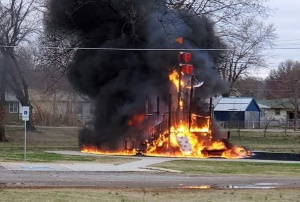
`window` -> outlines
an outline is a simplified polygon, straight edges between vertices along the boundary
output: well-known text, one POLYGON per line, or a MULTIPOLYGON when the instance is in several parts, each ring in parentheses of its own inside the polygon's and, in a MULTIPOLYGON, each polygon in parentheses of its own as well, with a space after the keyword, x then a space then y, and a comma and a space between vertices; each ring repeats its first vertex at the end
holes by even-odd
POLYGON ((10 102, 9 105, 9 113, 18 113, 19 103, 17 102, 10 102))
POLYGON ((280 115, 280 109, 275 109, 275 115, 278 116, 280 115))
POLYGON ((90 105, 90 113, 93 114, 95 113, 95 106, 92 102, 90 105))
POLYGON ((83 103, 78 103, 77 109, 77 113, 82 115, 83 113, 83 103))

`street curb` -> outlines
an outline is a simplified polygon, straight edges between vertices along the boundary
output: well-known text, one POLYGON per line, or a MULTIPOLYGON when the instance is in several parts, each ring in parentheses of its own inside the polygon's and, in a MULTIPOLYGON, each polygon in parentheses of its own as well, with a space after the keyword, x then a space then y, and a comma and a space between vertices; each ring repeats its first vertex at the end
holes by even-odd
POLYGON ((183 171, 168 169, 156 167, 139 167, 142 169, 147 169, 157 171, 163 172, 178 173, 183 173, 183 171))

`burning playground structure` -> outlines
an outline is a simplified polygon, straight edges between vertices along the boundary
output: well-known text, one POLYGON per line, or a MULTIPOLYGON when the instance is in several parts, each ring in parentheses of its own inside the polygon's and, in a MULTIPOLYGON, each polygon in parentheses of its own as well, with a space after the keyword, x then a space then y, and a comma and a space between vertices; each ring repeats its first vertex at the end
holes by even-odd
POLYGON ((251 156, 251 152, 242 146, 236 146, 229 142, 227 135, 223 135, 214 121, 213 116, 213 109, 212 98, 208 98, 200 104, 199 100, 195 95, 195 89, 199 88, 200 92, 204 82, 197 79, 194 73, 194 68, 202 68, 200 67, 195 67, 190 63, 192 54, 188 52, 178 52, 178 65, 170 69, 169 77, 170 85, 170 92, 167 96, 167 105, 161 106, 161 98, 158 96, 151 97, 146 94, 145 99, 144 113, 136 114, 127 121, 127 126, 137 129, 127 133, 123 136, 122 146, 116 150, 108 149, 90 144, 84 144, 80 147, 82 152, 104 154, 127 155, 167 156, 203 158, 213 157, 230 158, 242 158, 251 156))

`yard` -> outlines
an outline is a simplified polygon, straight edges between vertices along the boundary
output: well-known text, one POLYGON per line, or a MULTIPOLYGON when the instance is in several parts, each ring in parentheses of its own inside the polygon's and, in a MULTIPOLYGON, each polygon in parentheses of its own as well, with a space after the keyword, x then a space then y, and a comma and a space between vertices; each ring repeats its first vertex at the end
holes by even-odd
POLYGON ((114 201, 123 202, 152 201, 167 201, 190 202, 201 201, 212 202, 216 201, 229 202, 254 201, 260 202, 261 201, 292 201, 299 202, 300 194, 299 190, 294 189, 258 190, 252 189, 251 191, 246 189, 221 190, 193 189, 180 190, 176 189, 146 189, 143 188, 139 189, 43 189, 7 190, 0 190, 0 201, 8 201, 13 202, 22 201, 26 202, 37 201, 45 201, 54 202, 59 201, 82 202, 114 201))
POLYGON ((300 131, 290 130, 286 132, 281 129, 268 130, 265 136, 263 130, 231 130, 231 134, 230 141, 235 144, 244 146, 248 148, 253 151, 258 151, 277 152, 300 153, 300 131))
MULTIPOLYGON (((27 161, 32 162, 51 162, 74 161, 81 161, 83 162, 92 161, 104 163, 108 163, 118 164, 126 162, 134 161, 134 159, 128 158, 123 158, 104 156, 99 157, 93 156, 80 156, 64 155, 45 152, 45 151, 62 150, 70 150, 77 151, 79 150, 77 136, 79 129, 74 127, 61 127, 57 128, 51 127, 38 127, 38 132, 27 132, 27 151, 26 157, 27 161)), ((6 134, 9 141, 10 142, 0 143, 0 161, 24 161, 24 129, 21 127, 6 127, 6 134)))
MULTIPOLYGON (((250 189, 236 188, 218 189, 201 186, 202 187, 173 188, 164 188, 160 189, 148 188, 101 188, 96 187, 87 189, 83 187, 71 188, 39 188, 33 187, 24 189, 20 189, 0 187, 0 201, 43 201, 46 197, 48 201, 159 201, 220 201, 224 202, 229 201, 299 201, 299 189, 295 188, 263 189, 250 189)), ((278 176, 285 177, 299 177, 300 164, 284 163, 233 162, 219 161, 213 159, 187 160, 178 160, 152 165, 153 167, 157 167, 178 170, 184 172, 176 175, 192 176, 233 176, 239 176, 247 178, 254 176, 271 177, 278 176)), ((48 153, 44 151, 53 150, 78 150, 77 139, 78 128, 48 128, 38 127, 38 132, 27 132, 27 161, 32 162, 92 162, 120 164, 137 160, 129 157, 124 158, 120 157, 100 156, 73 156, 48 153)), ((290 132, 286 134, 278 131, 268 132, 265 138, 262 131, 231 131, 231 142, 237 145, 242 145, 252 150, 261 150, 273 152, 299 152, 300 147, 299 136, 299 132, 290 132)), ((8 127, 6 130, 9 142, 5 143, 0 143, 0 161, 7 161, 12 162, 23 161, 24 143, 24 132, 22 127, 8 127)), ((164 174, 158 174, 158 179, 159 177, 164 174)))
MULTIPOLYGON (((27 145, 28 161, 35 161, 47 162, 58 161, 95 161, 96 157, 65 156, 57 154, 53 154, 45 153, 45 151, 58 150, 70 150, 77 151, 79 150, 78 143, 78 134, 79 128, 71 127, 38 127, 38 132, 27 132, 27 145)), ((232 130, 231 133, 230 141, 236 145, 245 147, 253 151, 281 152, 298 153, 300 152, 300 131, 289 131, 285 134, 283 130, 273 130, 269 132, 264 136, 263 130, 232 130)), ((0 161, 22 161, 24 152, 24 131, 23 127, 7 127, 6 132, 9 142, 4 143, 0 143, 0 161)))

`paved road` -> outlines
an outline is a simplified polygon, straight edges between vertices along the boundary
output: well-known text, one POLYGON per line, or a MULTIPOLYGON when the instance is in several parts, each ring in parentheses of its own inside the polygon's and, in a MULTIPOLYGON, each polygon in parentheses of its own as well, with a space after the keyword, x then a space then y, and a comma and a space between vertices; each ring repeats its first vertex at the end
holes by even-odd
POLYGON ((20 171, 0 170, 1 173, 0 178, 0 188, 11 187, 88 187, 111 188, 182 188, 201 187, 224 188, 300 188, 300 178, 286 177, 277 177, 233 176, 215 177, 211 176, 209 177, 205 176, 203 177, 187 176, 179 174, 145 172, 108 172, 80 171, 82 172, 74 171, 70 172, 66 171, 20 171))

